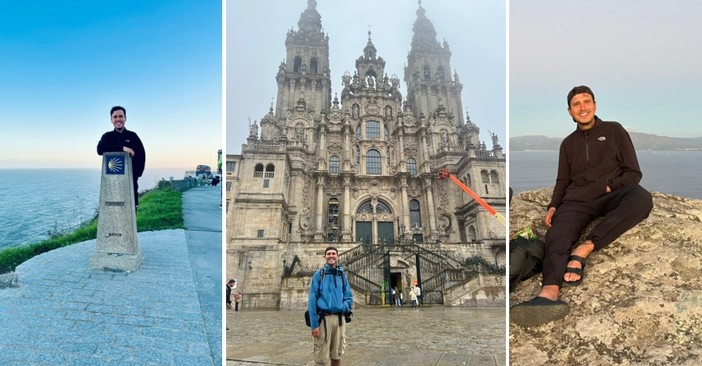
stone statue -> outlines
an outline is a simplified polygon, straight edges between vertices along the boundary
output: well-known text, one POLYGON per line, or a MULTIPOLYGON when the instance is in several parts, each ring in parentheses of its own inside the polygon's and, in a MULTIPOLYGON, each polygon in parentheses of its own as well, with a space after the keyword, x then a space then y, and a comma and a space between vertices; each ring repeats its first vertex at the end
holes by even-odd
POLYGON ((258 137, 258 126, 256 121, 254 120, 253 124, 250 124, 250 137, 258 137))
POLYGON ((498 139, 498 135, 496 133, 492 133, 491 131, 491 135, 493 146, 499 146, 498 139))

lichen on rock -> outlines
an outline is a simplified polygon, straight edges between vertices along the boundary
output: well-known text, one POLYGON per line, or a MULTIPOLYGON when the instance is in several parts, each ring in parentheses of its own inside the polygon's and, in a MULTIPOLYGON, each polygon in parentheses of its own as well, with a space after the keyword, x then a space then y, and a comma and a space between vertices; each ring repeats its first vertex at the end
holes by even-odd
MULTIPOLYGON (((654 208, 647 219, 621 236, 608 247, 589 255, 582 286, 574 287, 563 287, 560 298, 570 304, 570 314, 563 319, 537 327, 525 328, 513 324, 509 325, 510 364, 523 366, 551 364, 559 365, 702 365, 702 224, 702 201, 653 192, 654 208)), ((510 206, 510 232, 513 234, 530 225, 539 235, 544 235, 547 229, 544 219, 551 192, 550 188, 516 194, 510 206)), ((538 293, 541 277, 537 276, 521 283, 510 296, 510 306, 530 299, 538 293)), ((595 225, 591 224, 581 238, 595 225)))

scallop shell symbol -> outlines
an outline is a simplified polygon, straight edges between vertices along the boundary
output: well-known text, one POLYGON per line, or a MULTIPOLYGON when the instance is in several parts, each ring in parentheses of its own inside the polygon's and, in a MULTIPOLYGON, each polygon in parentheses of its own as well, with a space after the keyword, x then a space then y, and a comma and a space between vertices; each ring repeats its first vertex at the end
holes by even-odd
POLYGON ((121 159, 117 158, 112 158, 108 163, 108 169, 112 172, 117 172, 122 170, 123 168, 123 162, 121 159))

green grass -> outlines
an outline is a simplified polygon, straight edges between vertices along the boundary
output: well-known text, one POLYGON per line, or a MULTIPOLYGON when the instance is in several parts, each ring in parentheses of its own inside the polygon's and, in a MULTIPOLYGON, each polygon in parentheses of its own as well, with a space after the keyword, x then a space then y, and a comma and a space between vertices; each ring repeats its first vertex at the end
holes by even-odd
MULTIPOLYGON (((139 200, 139 208, 137 214, 137 227, 139 232, 170 229, 184 229, 184 221, 182 211, 182 192, 173 191, 168 188, 149 191, 143 194, 139 200)), ((39 242, 7 249, 0 251, 0 274, 14 271, 16 267, 25 261, 37 255, 62 247, 96 238, 97 230, 97 219, 96 217, 70 233, 53 233, 49 239, 39 242)))

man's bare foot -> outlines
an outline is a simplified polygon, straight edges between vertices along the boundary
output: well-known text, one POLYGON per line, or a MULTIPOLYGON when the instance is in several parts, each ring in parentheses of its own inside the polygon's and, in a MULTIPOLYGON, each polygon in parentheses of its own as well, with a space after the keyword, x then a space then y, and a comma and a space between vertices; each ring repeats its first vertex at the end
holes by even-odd
POLYGON ((557 285, 543 285, 537 297, 540 297, 548 299, 552 301, 556 301, 558 298, 559 290, 559 286, 557 285))
MULTIPOLYGON (((567 265, 567 268, 571 268, 575 269, 582 270, 584 266, 584 259, 586 258, 594 251, 595 247, 594 243, 588 240, 580 244, 572 251, 571 256, 579 257, 583 260, 570 260, 567 265)), ((565 282, 570 283, 578 282, 582 279, 582 274, 574 273, 570 272, 566 272, 564 276, 565 282)))

